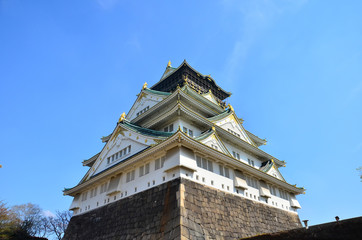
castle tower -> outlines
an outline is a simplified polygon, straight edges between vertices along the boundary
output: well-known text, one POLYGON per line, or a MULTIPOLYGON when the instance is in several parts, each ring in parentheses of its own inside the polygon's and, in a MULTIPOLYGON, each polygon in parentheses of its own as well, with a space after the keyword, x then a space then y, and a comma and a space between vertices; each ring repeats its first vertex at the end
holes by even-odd
POLYGON ((64 194, 74 197, 70 208, 74 215, 70 222, 64 239, 233 239, 301 227, 297 211, 300 206, 295 196, 302 193, 306 190, 286 182, 278 169, 286 164, 258 148, 267 142, 244 129, 243 120, 238 117, 230 104, 226 105, 224 100, 232 94, 222 89, 210 76, 201 74, 184 61, 179 67, 173 68, 169 62, 160 80, 150 88, 145 83, 128 113, 122 114, 113 132, 102 139, 105 144, 102 150, 82 164, 90 168, 77 186, 64 190, 64 194))

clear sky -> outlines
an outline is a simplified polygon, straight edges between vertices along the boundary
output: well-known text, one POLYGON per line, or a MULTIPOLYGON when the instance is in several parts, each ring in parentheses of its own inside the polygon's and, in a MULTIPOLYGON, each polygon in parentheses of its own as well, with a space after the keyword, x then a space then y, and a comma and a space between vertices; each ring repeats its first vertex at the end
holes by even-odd
POLYGON ((61 195, 63 188, 75 186, 87 170, 81 163, 102 149, 100 138, 111 133, 121 113, 129 110, 145 81, 151 86, 159 80, 169 59, 176 68, 185 59, 201 73, 211 75, 222 88, 233 93, 228 102, 232 104, 238 116, 244 119, 245 128, 269 142, 262 149, 288 163, 281 171, 288 182, 307 188, 306 194, 298 197, 301 204, 300 219, 309 219, 311 225, 332 221, 336 215, 343 219, 362 215, 362 186, 356 168, 362 165, 362 72, 362 1, 248 0, 240 1, 131 1, 106 0, 62 1, 39 1, 0 0, 0 165, 0 198, 10 205, 31 202, 48 211, 67 210, 72 198, 61 195))

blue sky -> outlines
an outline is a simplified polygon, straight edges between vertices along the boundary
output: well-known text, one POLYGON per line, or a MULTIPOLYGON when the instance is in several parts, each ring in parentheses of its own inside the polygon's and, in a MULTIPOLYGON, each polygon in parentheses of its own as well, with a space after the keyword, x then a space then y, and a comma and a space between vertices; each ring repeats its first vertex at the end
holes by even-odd
POLYGON ((287 181, 307 189, 306 194, 298 197, 302 207, 299 213, 301 219, 309 219, 312 225, 334 220, 336 215, 343 219, 362 215, 362 186, 356 168, 362 165, 362 109, 362 26, 362 1, 310 1, 304 0, 266 1, 181 1, 174 3, 167 1, 128 1, 106 0, 68 1, 34 1, 0 0, 0 146, 1 150, 0 165, 0 198, 10 205, 32 202, 49 211, 68 209, 72 198, 62 196, 62 188, 75 186, 87 170, 80 163, 99 151, 103 146, 100 139, 112 131, 121 113, 128 111, 145 81, 152 85, 159 80, 169 59, 175 67, 185 59, 202 74, 210 74, 220 86, 234 94, 229 100, 239 117, 243 118, 246 129, 269 141, 262 149, 288 163, 281 171, 287 181))

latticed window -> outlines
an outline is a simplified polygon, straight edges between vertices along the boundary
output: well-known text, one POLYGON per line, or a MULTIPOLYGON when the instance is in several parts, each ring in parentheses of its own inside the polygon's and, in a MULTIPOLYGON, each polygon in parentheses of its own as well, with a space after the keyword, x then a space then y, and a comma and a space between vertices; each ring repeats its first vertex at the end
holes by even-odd
POLYGON ((213 172, 213 162, 210 160, 208 160, 199 156, 196 156, 196 158, 197 166, 206 170, 213 172))
POLYGON ((230 178, 230 172, 228 168, 220 164, 219 167, 219 171, 220 175, 224 176, 228 178, 230 178))
POLYGON ((255 188, 258 188, 259 187, 258 180, 255 179, 255 178, 248 176, 246 177, 248 186, 255 188))

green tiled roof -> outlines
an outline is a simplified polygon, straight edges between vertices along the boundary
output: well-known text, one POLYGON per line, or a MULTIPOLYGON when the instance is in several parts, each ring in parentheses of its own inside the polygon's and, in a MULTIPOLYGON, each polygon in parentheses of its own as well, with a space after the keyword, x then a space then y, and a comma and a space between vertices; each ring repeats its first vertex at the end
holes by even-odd
POLYGON ((204 139, 210 136, 210 134, 211 136, 213 132, 212 130, 208 130, 206 131, 199 136, 194 138, 195 140, 199 141, 204 139))
POLYGON ((144 91, 154 94, 167 96, 171 94, 172 93, 166 92, 165 92, 154 90, 147 88, 145 88, 144 91))
POLYGON ((209 118, 207 119, 211 121, 216 121, 224 118, 232 113, 233 112, 229 109, 226 110, 220 114, 209 118))
POLYGON ((158 131, 142 127, 131 123, 126 120, 123 120, 121 123, 124 127, 137 132, 144 135, 156 137, 168 137, 172 135, 174 134, 171 132, 166 132, 158 131))

